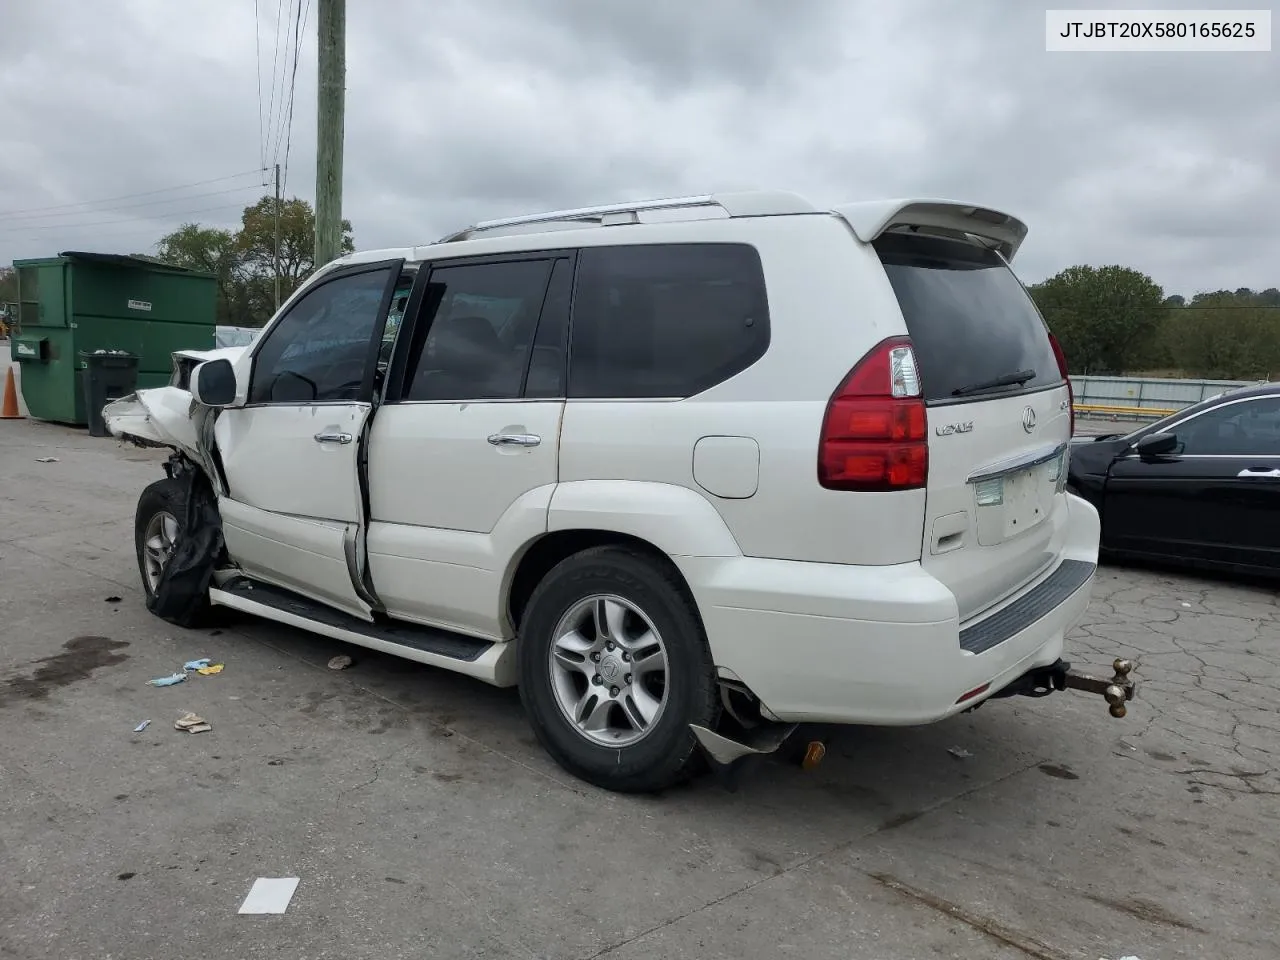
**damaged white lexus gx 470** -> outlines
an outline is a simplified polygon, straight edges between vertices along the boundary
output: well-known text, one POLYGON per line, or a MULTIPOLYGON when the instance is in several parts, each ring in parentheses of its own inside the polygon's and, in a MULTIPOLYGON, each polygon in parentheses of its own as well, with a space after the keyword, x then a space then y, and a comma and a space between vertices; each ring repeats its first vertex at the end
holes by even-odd
POLYGON ((107 405, 110 432, 138 443, 173 448, 165 477, 140 494, 135 550, 151 611, 171 621, 195 626, 215 607, 229 608, 505 686, 515 685, 542 745, 571 773, 613 791, 658 791, 706 765, 728 777, 749 757, 775 752, 800 724, 931 724, 995 698, 1078 688, 1103 696, 1117 717, 1135 693, 1125 660, 1110 678, 1082 675, 1062 659, 1065 634, 1086 609, 1098 558, 1099 514, 1065 490, 1074 409, 1064 356, 1009 264, 1027 232, 1021 221, 997 210, 939 199, 876 201, 819 209, 794 194, 757 192, 630 203, 483 222, 431 244, 347 255, 311 276, 248 347, 176 354, 173 383, 107 405))

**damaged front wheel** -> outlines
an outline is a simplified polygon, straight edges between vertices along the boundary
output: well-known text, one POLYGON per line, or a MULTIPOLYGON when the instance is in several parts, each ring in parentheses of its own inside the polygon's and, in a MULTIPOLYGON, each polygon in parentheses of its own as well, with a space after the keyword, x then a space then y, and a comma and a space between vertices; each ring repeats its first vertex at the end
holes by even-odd
POLYGON ((190 559, 182 555, 192 553, 188 535, 193 485, 191 475, 161 479, 145 488, 139 498, 135 516, 135 549, 148 609, 165 620, 186 627, 199 626, 211 621, 213 609, 208 600, 208 578, 200 577, 203 583, 189 584, 189 578, 176 578, 175 557, 179 557, 178 566, 186 566, 190 559))

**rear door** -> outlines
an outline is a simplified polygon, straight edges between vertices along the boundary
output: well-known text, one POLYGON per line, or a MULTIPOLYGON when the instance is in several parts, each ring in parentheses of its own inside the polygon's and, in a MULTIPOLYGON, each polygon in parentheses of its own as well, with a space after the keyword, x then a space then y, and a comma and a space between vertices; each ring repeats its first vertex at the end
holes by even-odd
POLYGON ((556 482, 561 419, 564 409, 567 331, 574 258, 569 252, 475 258, 433 264, 423 286, 411 296, 388 376, 385 401, 373 421, 369 446, 370 517, 368 560, 373 586, 388 615, 496 639, 504 634, 501 581, 510 557, 547 528, 547 512, 556 482))
POLYGON ((1055 532, 1065 521, 1065 452, 1070 439, 1070 393, 1053 342, 1034 304, 1003 258, 993 250, 960 240, 907 233, 885 233, 874 244, 902 310, 913 345, 928 410, 929 458, 922 565, 955 594, 963 621, 1014 592, 1055 563, 1055 532))

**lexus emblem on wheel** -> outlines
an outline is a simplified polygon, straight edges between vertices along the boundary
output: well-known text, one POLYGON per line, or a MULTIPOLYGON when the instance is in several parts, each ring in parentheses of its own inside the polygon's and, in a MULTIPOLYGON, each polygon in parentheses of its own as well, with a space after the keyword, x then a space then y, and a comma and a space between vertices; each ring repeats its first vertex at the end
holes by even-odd
POLYGON ((1036 415, 1032 407, 1028 406, 1024 408, 1021 420, 1022 426, 1025 432, 1030 433, 1036 428, 1036 415))

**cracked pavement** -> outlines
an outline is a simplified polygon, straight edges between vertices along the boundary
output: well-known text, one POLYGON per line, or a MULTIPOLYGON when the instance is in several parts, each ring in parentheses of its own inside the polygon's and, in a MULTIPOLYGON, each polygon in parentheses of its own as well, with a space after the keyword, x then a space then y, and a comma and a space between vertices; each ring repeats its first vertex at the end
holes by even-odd
POLYGON ((1280 611, 1275 587, 1140 569, 1103 567, 1087 617, 1069 639, 1069 659, 1107 671, 1115 655, 1134 658, 1140 691, 1125 720, 1111 720, 1101 699, 1074 693, 1000 701, 932 728, 829 731, 827 760, 813 772, 769 763, 731 795, 707 779, 657 798, 610 796, 569 778, 536 747, 513 692, 251 619, 231 619, 217 631, 180 631, 145 613, 131 543, 136 493, 159 475, 162 456, 31 421, 0 422, 0 625, 0 958, 397 958, 401 957, 818 958, 905 960, 934 957, 1060 960, 1273 958, 1280 933, 1280 773, 1280 611), (238 917, 238 906, 257 876, 301 877, 286 915, 238 917), (155 689, 145 683, 203 655, 227 664, 222 674, 155 689), (172 721, 190 709, 212 722, 210 733, 175 732, 172 721), (347 671, 326 669, 337 652, 355 658, 347 671))

